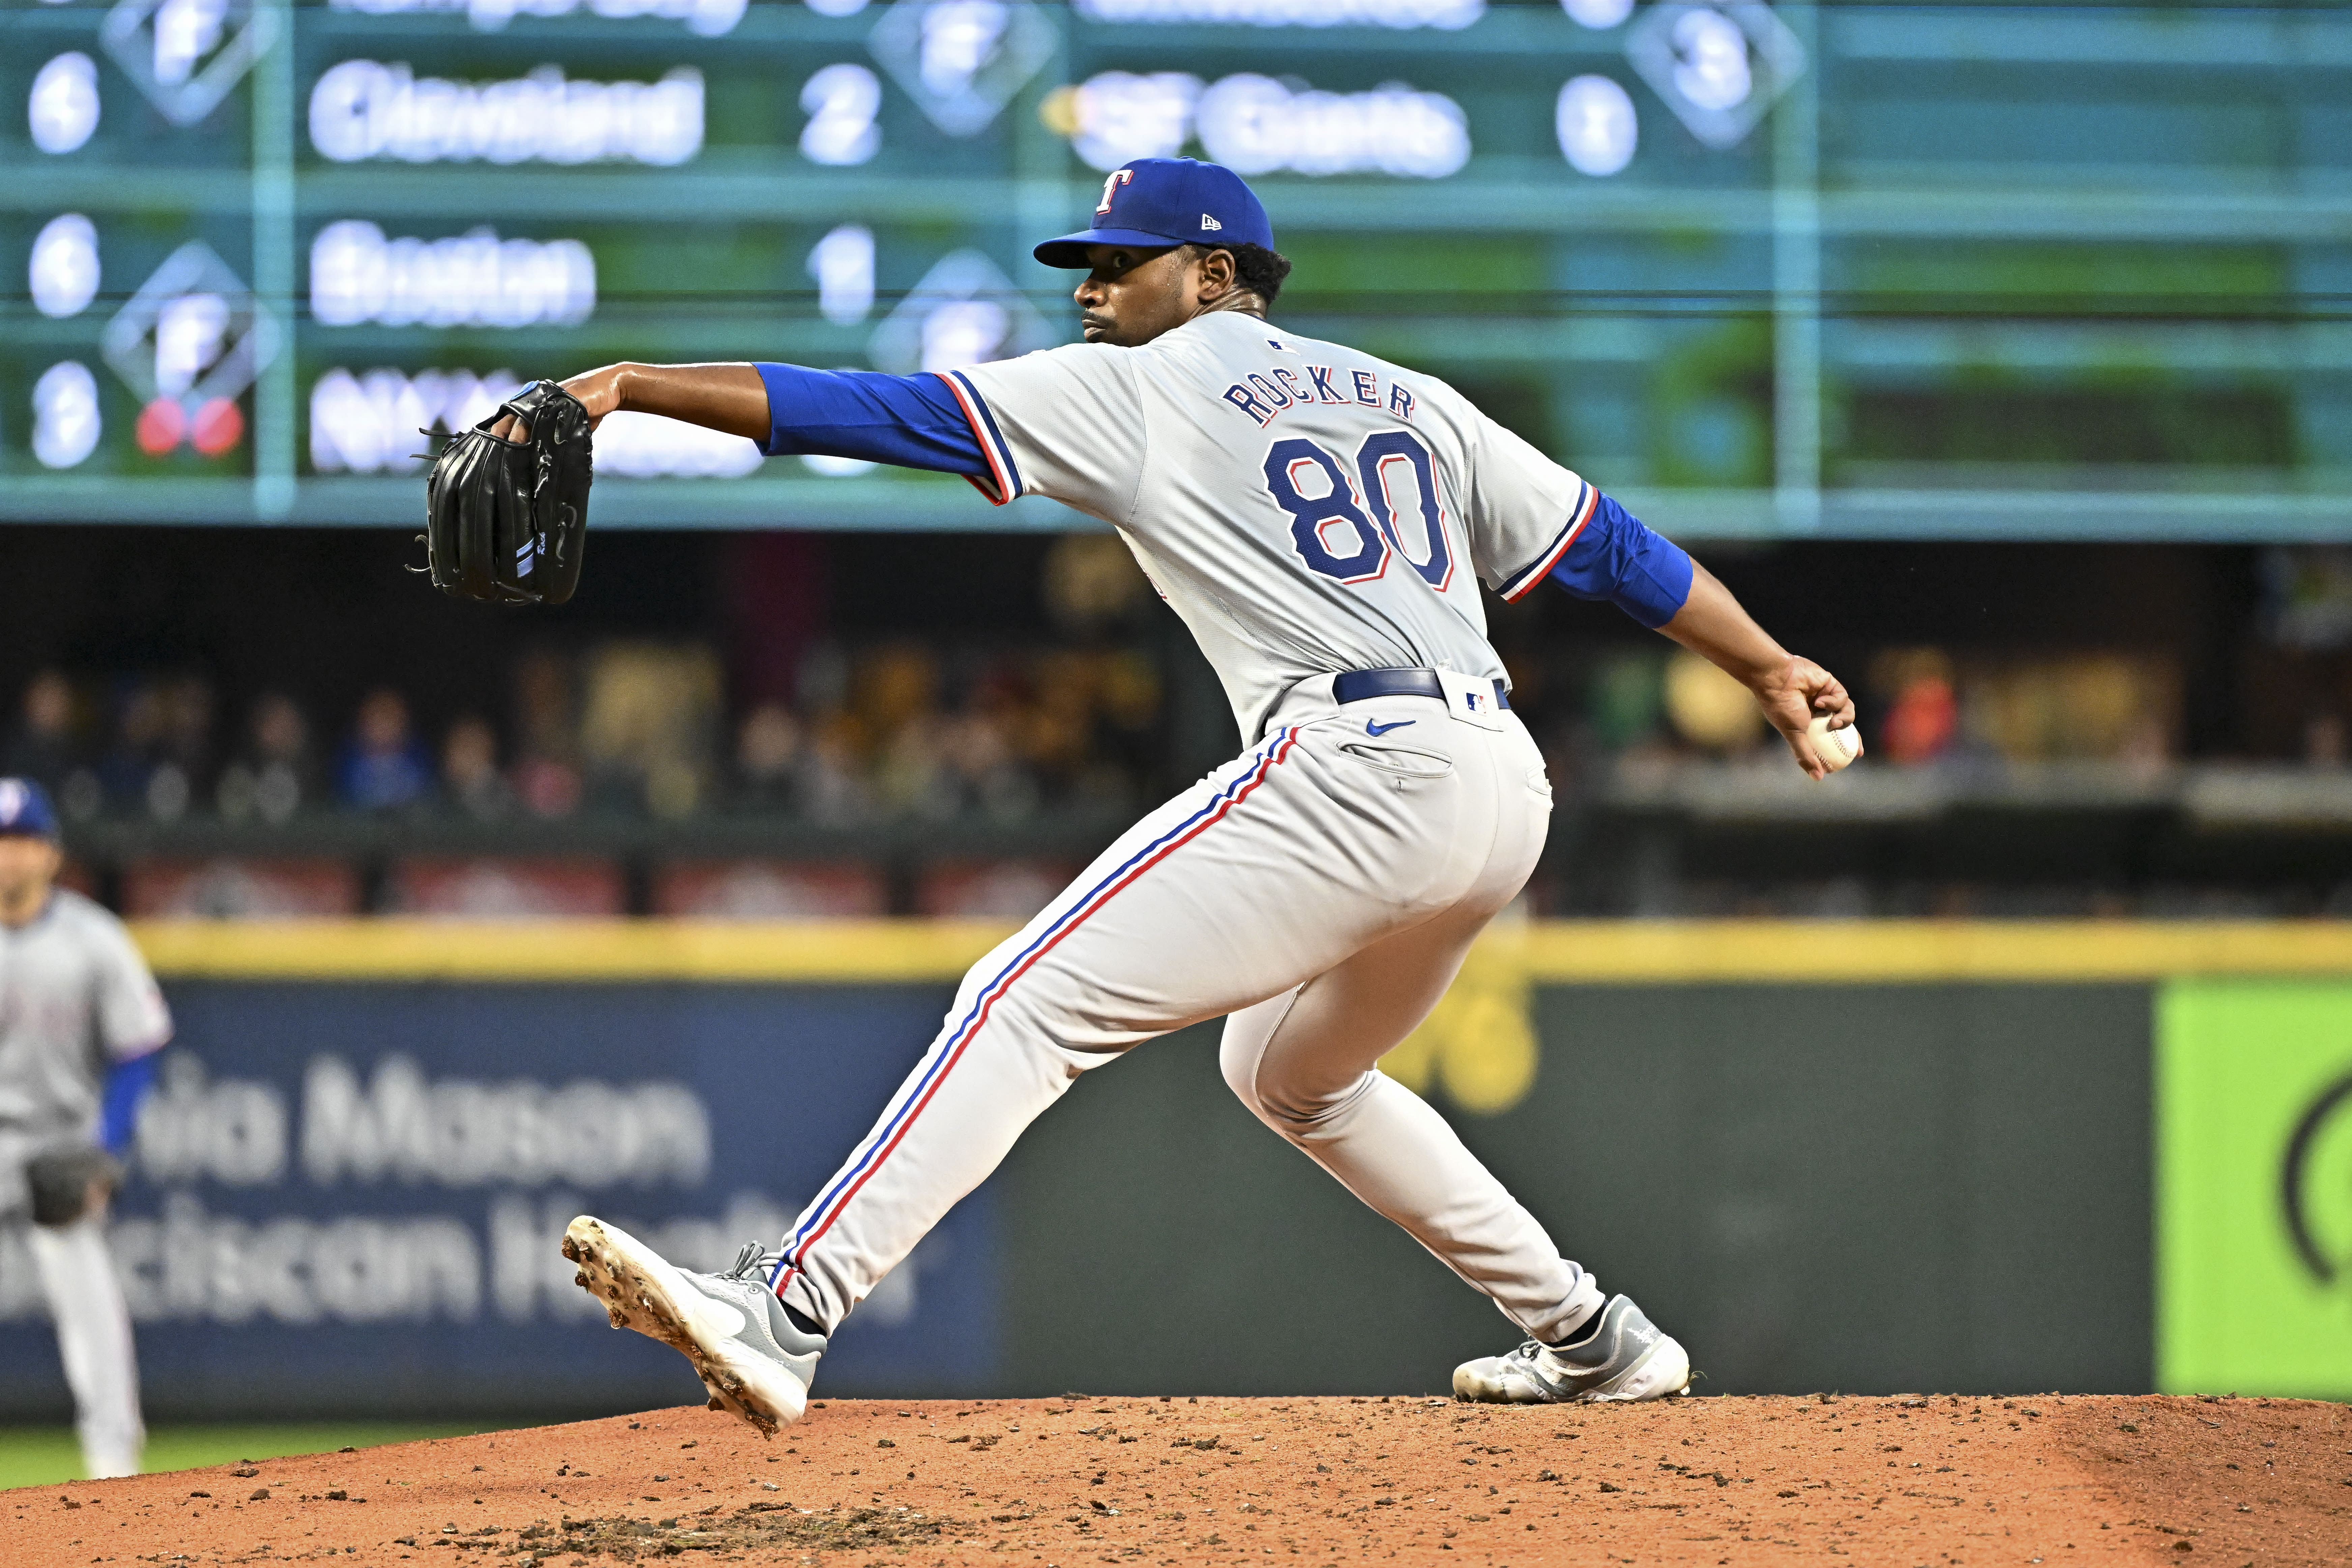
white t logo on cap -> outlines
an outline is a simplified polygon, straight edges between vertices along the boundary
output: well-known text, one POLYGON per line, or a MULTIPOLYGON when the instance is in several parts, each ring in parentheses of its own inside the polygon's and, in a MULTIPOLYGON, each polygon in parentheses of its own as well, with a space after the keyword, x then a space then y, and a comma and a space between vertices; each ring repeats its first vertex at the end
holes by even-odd
POLYGON ((1126 168, 1121 168, 1111 173, 1106 179, 1101 202, 1096 210, 1097 216, 1107 215, 1111 211, 1113 197, 1118 187, 1130 183, 1133 177, 1133 170, 1126 168))
POLYGON ((11 779, 0 782, 0 823, 13 823, 23 814, 27 799, 27 793, 20 782, 11 779))

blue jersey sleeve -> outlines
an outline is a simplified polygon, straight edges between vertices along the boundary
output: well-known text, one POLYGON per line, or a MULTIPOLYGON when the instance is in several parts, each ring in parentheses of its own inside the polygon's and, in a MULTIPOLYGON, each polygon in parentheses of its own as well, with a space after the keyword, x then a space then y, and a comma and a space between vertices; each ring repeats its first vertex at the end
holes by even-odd
POLYGON ((1643 626, 1655 630, 1672 619, 1687 599, 1693 579, 1693 563, 1686 552, 1635 519, 1612 498, 1600 496, 1592 516, 1548 575, 1568 592, 1581 598, 1611 601, 1643 626))
POLYGON ((815 370, 781 363, 761 363, 754 365, 768 391, 771 430, 761 449, 768 456, 808 454, 856 458, 962 475, 978 482, 992 472, 970 417, 942 377, 928 374, 901 376, 871 372, 815 370))
POLYGON ((154 1081, 157 1065, 157 1055, 151 1053, 118 1062, 110 1068, 103 1087, 100 1135, 100 1146, 119 1156, 126 1152, 135 1133, 139 1107, 154 1081))

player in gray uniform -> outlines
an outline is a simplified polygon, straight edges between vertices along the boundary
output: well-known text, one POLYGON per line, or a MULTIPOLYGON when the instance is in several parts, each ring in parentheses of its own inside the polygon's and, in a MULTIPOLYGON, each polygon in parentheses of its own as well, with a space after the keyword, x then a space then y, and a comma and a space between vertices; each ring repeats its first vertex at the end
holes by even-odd
POLYGON ((131 1320, 104 1234, 105 1210, 121 1169, 113 1157, 128 1146, 139 1100, 151 1079, 154 1056, 173 1032, 170 1016, 152 975, 121 922, 96 902, 54 884, 62 861, 56 816, 42 789, 29 781, 0 777, 0 1222, 33 1221, 28 1240, 56 1326, 87 1471, 94 1479, 137 1474, 144 1439, 131 1320))
POLYGON ((1687 1387, 1688 1357, 1623 1295, 1605 1295, 1423 1100, 1374 1068, 1443 995, 1476 934, 1520 889, 1541 851, 1550 803, 1542 758, 1508 707, 1506 670, 1486 639, 1479 584, 1514 598, 1549 576, 1577 595, 1610 600, 1742 679, 1810 775, 1825 772, 1805 732, 1816 714, 1849 725, 1853 705, 1834 678, 1771 641, 1710 574, 1433 377, 1270 325, 1265 312, 1287 270, 1256 197, 1224 168, 1154 158, 1113 173, 1091 228, 1037 247, 1039 260, 1088 270, 1076 292, 1087 342, 931 376, 896 377, 769 365, 608 366, 566 384, 593 416, 635 408, 753 437, 770 452, 829 453, 962 473, 997 503, 1028 493, 1055 498, 1115 527, 1220 675, 1248 749, 1133 827, 1046 909, 967 974, 940 1034, 876 1125, 773 1252, 754 1242, 720 1275, 688 1273, 593 1216, 574 1221, 563 1247, 613 1319, 685 1351, 719 1406, 768 1429, 798 1417, 826 1336, 1078 1075, 1165 1031, 1224 1016, 1223 1076, 1251 1110, 1496 1303, 1527 1342, 1455 1370, 1456 1394, 1496 1401, 1646 1400, 1687 1387))

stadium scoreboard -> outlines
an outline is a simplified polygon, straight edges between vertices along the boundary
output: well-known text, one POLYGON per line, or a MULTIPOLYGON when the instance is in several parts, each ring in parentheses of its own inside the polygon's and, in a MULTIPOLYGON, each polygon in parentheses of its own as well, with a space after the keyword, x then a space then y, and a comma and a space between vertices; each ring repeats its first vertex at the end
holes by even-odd
MULTIPOLYGON (((2351 272, 2352 25, 2343 15, 1840 7, 1723 0, 14 0, 0 11, 0 518, 387 525, 421 514, 422 431, 461 427, 526 381, 615 360, 781 359, 905 372, 949 368, 1070 340, 1069 281, 1026 251, 1037 237, 1082 224, 1106 171, 1139 154, 1213 157, 1249 175, 1268 200, 1284 248, 1300 260, 1282 316, 1444 375, 1685 533, 2319 535, 2342 525, 2307 474, 2234 488, 2147 480, 2055 504, 2031 482, 1998 473, 1974 487, 1854 447, 1852 410, 1874 386, 1926 395, 1987 357, 2031 379, 2094 378, 2118 358, 2179 357, 2165 332, 2202 329, 2200 384, 2272 389, 2321 492, 2352 470, 2352 365, 2337 324, 2307 309, 2351 272), (2002 268, 2102 267, 2167 250, 2210 321, 2106 320, 2095 299, 2021 325, 2002 268), (2279 258, 2285 284, 2233 284, 2247 256, 2279 258), (2248 331, 2242 294, 2285 316, 2248 331)), ((618 416, 600 432, 600 525, 955 528, 1072 525, 1067 512, 1029 501, 992 513, 961 484, 825 459, 761 460, 750 443, 645 416, 618 416)))

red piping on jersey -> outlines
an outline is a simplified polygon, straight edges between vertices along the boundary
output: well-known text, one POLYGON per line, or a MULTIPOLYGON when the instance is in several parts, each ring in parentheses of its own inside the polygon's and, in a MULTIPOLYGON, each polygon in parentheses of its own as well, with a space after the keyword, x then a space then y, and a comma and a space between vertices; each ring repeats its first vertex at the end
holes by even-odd
POLYGON ((959 1033, 945 1060, 919 1100, 908 1110, 889 1141, 865 1158, 866 1168, 851 1186, 832 1202, 831 1210, 815 1230, 789 1247, 785 1265, 770 1286, 779 1299, 800 1272, 799 1263, 824 1235, 900 1142, 986 1024, 994 1005, 1031 968, 1063 940, 1143 874, 1220 821, 1261 784, 1273 767, 1284 761, 1296 744, 1297 730, 1291 730, 1260 759, 1255 769, 1228 796, 1158 848, 1118 875, 1115 881, 1096 890, 1053 931, 992 984, 980 1007, 959 1033))
POLYGON ((977 476, 964 475, 994 506, 1006 505, 1014 496, 1014 487, 979 411, 957 377, 943 372, 934 372, 950 389, 973 432, 975 439, 989 465, 996 485, 994 493, 977 476))
POLYGON ((1506 602, 1516 602, 1528 593, 1552 568, 1578 537, 1593 514, 1601 493, 1597 487, 1585 480, 1586 492, 1582 505, 1573 521, 1555 546, 1539 563, 1527 573, 1522 585, 1517 591, 1504 595, 1506 602))

